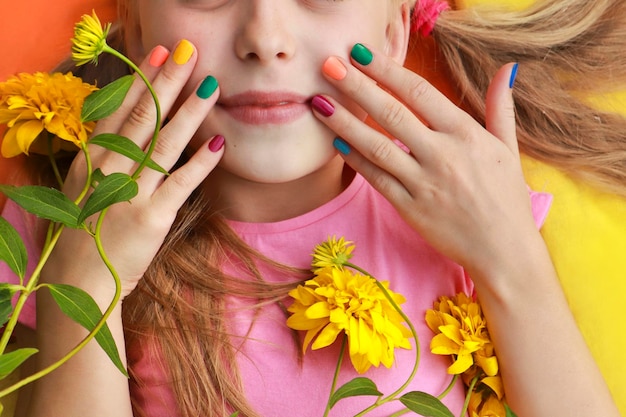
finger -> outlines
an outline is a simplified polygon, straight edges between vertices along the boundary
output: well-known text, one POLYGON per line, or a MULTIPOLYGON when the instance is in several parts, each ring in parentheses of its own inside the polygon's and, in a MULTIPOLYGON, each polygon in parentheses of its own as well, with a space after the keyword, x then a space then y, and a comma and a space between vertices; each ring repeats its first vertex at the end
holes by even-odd
POLYGON ((217 165, 224 153, 224 145, 225 141, 224 137, 218 135, 199 148, 189 161, 171 174, 156 191, 153 195, 153 202, 161 208, 173 214, 178 210, 191 194, 202 182, 217 165))
MULTIPOLYGON (((147 88, 144 80, 135 75, 135 79, 122 104, 113 114, 99 122, 94 132, 94 136, 100 133, 109 132, 118 132, 126 120, 132 108, 135 107, 140 97, 146 92, 147 88)), ((170 53, 168 49, 160 45, 155 47, 139 66, 140 69, 151 83, 158 73, 160 68, 166 61, 170 53)))
MULTIPOLYGON (((343 138, 334 138, 333 145, 339 152, 348 165, 365 178, 376 190, 401 211, 403 207, 407 207, 411 199, 411 195, 403 183, 397 178, 384 169, 374 163, 369 159, 361 154, 358 150, 351 147, 343 138)), ((391 140, 386 139, 390 146, 397 147, 391 140)))
POLYGON ((419 177, 420 171, 420 166, 413 156, 408 153, 385 135, 367 125, 330 97, 317 96, 312 99, 312 107, 316 116, 332 130, 338 134, 341 140, 336 142, 337 148, 352 167, 363 175, 376 188, 383 194, 397 196, 405 192, 405 188, 419 177), (354 148, 358 152, 351 152, 354 148))
POLYGON ((504 142, 515 154, 519 154, 516 133, 516 123, 514 101, 513 102, 512 90, 517 72, 517 64, 511 63, 504 66, 497 72, 488 89, 486 100, 486 129, 495 136, 504 142))
MULTIPOLYGON (((472 119, 427 81, 412 71, 404 67, 386 55, 357 43, 352 49, 351 58, 355 67, 387 89, 406 104, 414 113, 428 124, 431 129, 442 132, 454 132, 472 119)), ((403 133, 408 129, 415 129, 415 124, 408 125, 406 129, 396 129, 396 125, 401 128, 405 126, 405 119, 410 118, 404 113, 396 110, 398 106, 381 105, 375 101, 368 101, 367 96, 361 95, 370 93, 365 91, 358 96, 357 101, 363 105, 371 116, 387 129, 395 136, 401 138, 403 133), (386 120, 386 126, 379 119, 386 120)), ((412 130, 418 134, 422 132, 412 130)))
POLYGON ((430 153, 430 145, 426 138, 433 132, 416 117, 414 113, 396 98, 376 85, 370 78, 338 57, 330 57, 325 62, 322 69, 324 74, 331 83, 346 96, 353 100, 369 114, 379 125, 393 136, 403 141, 411 150, 418 160, 428 158, 430 153))
MULTIPOLYGON (((188 40, 183 40, 178 43, 174 52, 167 60, 152 82, 152 86, 157 97, 162 115, 168 114, 177 98, 190 77, 197 59, 197 54, 194 46, 188 40)), ((138 144, 141 148, 145 147, 152 137, 155 127, 157 109, 155 105, 154 98, 149 91, 145 91, 131 110, 126 121, 119 130, 120 135, 130 138, 138 144)))
MULTIPOLYGON (((219 88, 217 80, 211 76, 207 76, 197 87, 195 91, 181 106, 165 127, 161 131, 151 156, 152 160, 168 171, 173 167, 201 124, 215 104, 219 95, 219 88)), ((162 181, 162 175, 156 171, 148 170, 142 174, 141 181, 147 183, 151 182, 154 188, 162 181)))

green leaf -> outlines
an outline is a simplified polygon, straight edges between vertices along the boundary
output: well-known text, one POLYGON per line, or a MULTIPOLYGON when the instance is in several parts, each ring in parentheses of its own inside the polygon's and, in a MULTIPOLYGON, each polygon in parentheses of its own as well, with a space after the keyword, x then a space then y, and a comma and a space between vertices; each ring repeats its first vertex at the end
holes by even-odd
POLYGON ((374 382, 367 378, 361 377, 357 377, 342 386, 334 392, 329 401, 331 409, 339 401, 345 398, 357 396, 379 396, 384 395, 378 391, 377 387, 374 382))
POLYGON ((106 178, 106 175, 102 172, 100 168, 97 168, 92 174, 92 188, 96 188, 98 184, 106 178))
POLYGON ((86 98, 82 108, 81 119, 84 122, 96 121, 107 117, 119 108, 123 101, 134 80, 133 75, 128 75, 118 79, 99 90, 93 92, 86 98))
MULTIPOLYGON (((118 153, 138 163, 142 162, 146 156, 140 147, 131 140, 125 137, 114 134, 101 134, 89 140, 89 143, 97 145, 118 153)), ((153 161, 149 160, 146 166, 165 175, 169 174, 165 169, 161 167, 153 161)))
POLYGON ((25 246, 19 234, 13 226, 7 221, 4 218, 0 217, 0 261, 4 261, 16 275, 23 279, 25 275, 28 258, 25 246))
POLYGON ((11 301, 15 292, 6 286, 2 286, 0 289, 0 326, 2 326, 8 321, 10 316, 13 311, 13 307, 11 301))
MULTIPOLYGON (((73 286, 58 284, 49 284, 48 287, 52 296, 62 311, 66 315, 89 331, 93 330, 102 317, 102 314, 97 304, 89 294, 82 290, 73 286)), ((117 347, 110 331, 106 323, 94 337, 115 365, 124 375, 128 377, 127 371, 121 361, 117 347)))
POLYGON ((138 191, 138 184, 129 175, 121 173, 115 173, 105 177, 98 185, 87 201, 77 220, 81 223, 88 217, 114 204, 125 201, 128 201, 137 195, 138 191))
POLYGON ((7 185, 0 185, 0 191, 27 211, 41 218, 64 224, 69 227, 77 228, 79 224, 78 219, 81 211, 79 207, 59 190, 52 188, 37 186, 23 186, 19 187, 7 185))
POLYGON ((413 391, 406 394, 401 397, 400 400, 408 409, 417 413, 425 417, 454 417, 451 411, 437 398, 429 394, 422 392, 413 391))
POLYGON ((504 405, 506 412, 506 417, 517 417, 517 415, 512 411, 508 405, 509 404, 504 403, 504 405))
POLYGON ((0 356, 0 379, 4 378, 10 374, 29 358, 33 355, 39 351, 33 348, 23 348, 4 354, 0 356))

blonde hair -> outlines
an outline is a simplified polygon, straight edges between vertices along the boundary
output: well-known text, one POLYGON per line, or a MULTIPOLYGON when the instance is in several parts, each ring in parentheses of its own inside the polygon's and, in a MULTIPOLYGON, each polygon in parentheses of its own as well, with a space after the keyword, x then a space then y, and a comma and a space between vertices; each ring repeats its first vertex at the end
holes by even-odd
MULTIPOLYGON (((521 67, 514 92, 518 115, 518 136, 522 151, 622 195, 626 195, 624 174, 626 122, 622 117, 592 109, 579 97, 625 85, 626 2, 622 0, 554 0, 538 2, 533 8, 520 12, 467 10, 443 12, 435 29, 434 36, 462 97, 465 108, 480 121, 484 122, 484 98, 489 81, 497 69, 506 62, 517 61, 521 67)), ((245 245, 220 215, 212 210, 201 191, 197 191, 182 208, 170 234, 138 287, 123 303, 123 315, 129 352, 146 351, 161 359, 163 370, 169 379, 183 417, 230 415, 235 409, 243 416, 258 416, 246 400, 236 364, 236 349, 224 323, 225 296, 247 297, 260 305, 279 302, 288 290, 305 278, 303 271, 274 264, 245 245), (293 277, 291 284, 273 285, 264 282, 259 270, 261 263, 293 277), (224 259, 239 260, 241 277, 225 276, 220 267, 224 259)), ((98 67, 76 71, 88 81, 98 80, 100 86, 129 71, 114 60, 104 58, 98 67)), ((133 21, 133 0, 119 0, 121 21, 133 21)), ((132 390, 145 384, 134 371, 135 358, 131 357, 129 363, 132 390)), ((111 42, 118 48, 123 48, 123 27, 116 31, 111 42)), ((139 404, 134 404, 135 416, 145 416, 139 404)), ((400 7, 404 0, 391 0, 400 7)))
POLYGON ((502 64, 514 61, 520 64, 514 91, 517 115, 517 133, 521 152, 550 164, 577 178, 581 179, 606 191, 626 197, 626 120, 622 115, 596 109, 589 104, 589 98, 616 91, 626 91, 626 3, 622 0, 539 0, 529 9, 514 11, 489 7, 445 11, 439 18, 433 36, 462 98, 462 104, 478 121, 485 122, 484 98, 491 78, 502 64))

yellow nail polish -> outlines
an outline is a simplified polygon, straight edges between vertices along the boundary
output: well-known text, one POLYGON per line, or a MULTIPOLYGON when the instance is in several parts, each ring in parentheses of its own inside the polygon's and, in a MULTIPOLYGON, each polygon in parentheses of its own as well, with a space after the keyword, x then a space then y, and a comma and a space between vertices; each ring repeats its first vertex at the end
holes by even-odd
POLYGON ((192 55, 193 55, 194 49, 193 45, 188 40, 184 39, 179 42, 179 43, 174 52, 173 57, 174 62, 179 65, 182 65, 188 62, 192 55))

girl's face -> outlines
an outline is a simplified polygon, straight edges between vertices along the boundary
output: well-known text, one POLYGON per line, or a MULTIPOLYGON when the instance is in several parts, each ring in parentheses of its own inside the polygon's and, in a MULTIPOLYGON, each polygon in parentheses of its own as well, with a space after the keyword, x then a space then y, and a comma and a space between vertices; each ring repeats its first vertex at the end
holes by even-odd
POLYGON ((310 108, 310 100, 315 94, 329 93, 362 118, 366 116, 356 105, 338 94, 322 76, 321 65, 331 54, 347 58, 352 46, 358 42, 368 43, 400 60, 404 59, 406 43, 406 22, 398 6, 393 6, 390 0, 136 0, 138 26, 128 33, 136 33, 138 38, 129 51, 137 50, 140 56, 160 44, 172 49, 182 38, 190 40, 198 49, 198 63, 182 97, 187 97, 200 80, 209 75, 215 76, 220 84, 221 94, 217 104, 197 133, 192 146, 197 146, 217 133, 226 137, 226 150, 220 166, 231 174, 254 182, 277 183, 295 180, 318 170, 337 157, 332 145, 333 133, 314 117, 310 108))

